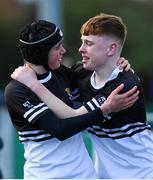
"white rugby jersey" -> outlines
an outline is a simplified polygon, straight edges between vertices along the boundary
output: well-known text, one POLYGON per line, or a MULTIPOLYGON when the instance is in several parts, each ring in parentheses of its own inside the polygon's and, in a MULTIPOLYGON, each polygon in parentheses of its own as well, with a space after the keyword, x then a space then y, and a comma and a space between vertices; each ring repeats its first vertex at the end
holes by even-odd
POLYGON ((95 170, 93 167, 93 163, 89 157, 84 145, 84 143, 82 139, 81 133, 77 134, 72 137, 67 139, 68 140, 61 141, 55 138, 54 138, 44 141, 37 142, 31 141, 24 142, 25 155, 24 153, 24 155, 26 160, 24 168, 24 178, 27 179, 82 179, 96 179, 97 177, 95 170))
MULTIPOLYGON (((133 135, 134 136, 123 138, 118 139, 106 138, 101 138, 95 135, 90 133, 90 137, 91 137, 95 152, 95 168, 99 177, 99 178, 110 179, 152 179, 153 177, 153 139, 152 132, 146 129, 146 130, 140 132, 133 135)), ((116 131, 120 131, 124 132, 122 128, 117 130, 116 131)), ((124 133, 128 133, 128 131, 127 131, 124 133)), ((115 129, 114 128, 114 133, 115 133, 115 129)))
MULTIPOLYGON (((57 139, 50 134, 38 128, 35 124, 38 118, 46 114, 49 110, 47 106, 39 100, 37 96, 33 93, 26 87, 20 83, 13 80, 9 84, 6 88, 5 93, 7 106, 12 120, 13 124, 17 130, 19 135, 19 140, 23 143, 25 151, 24 156, 25 157, 24 176, 25 179, 64 179, 93 179, 97 178, 97 176, 92 162, 88 154, 83 141, 80 133, 77 134, 66 140, 62 141, 57 139)), ((72 106, 70 91, 67 92, 68 85, 65 82, 60 74, 51 72, 39 76, 39 81, 57 96, 70 106, 72 106)))
POLYGON ((97 87, 94 82, 94 73, 83 69, 82 65, 78 65, 74 67, 75 72, 75 76, 78 80, 78 85, 80 89, 81 98, 85 102, 84 106, 90 111, 95 109, 101 105, 105 101, 109 95, 119 84, 124 83, 125 86, 123 92, 125 92, 132 88, 135 85, 137 85, 140 91, 139 98, 135 104, 132 107, 117 113, 112 113, 107 116, 105 122, 100 126, 93 126, 88 129, 93 145, 94 149, 96 153, 95 158, 95 167, 98 174, 99 178, 110 179, 153 179, 153 136, 151 131, 151 127, 147 124, 146 119, 146 114, 144 101, 143 92, 139 78, 134 74, 130 72, 125 72, 117 68, 113 71, 106 83, 100 87, 97 87))

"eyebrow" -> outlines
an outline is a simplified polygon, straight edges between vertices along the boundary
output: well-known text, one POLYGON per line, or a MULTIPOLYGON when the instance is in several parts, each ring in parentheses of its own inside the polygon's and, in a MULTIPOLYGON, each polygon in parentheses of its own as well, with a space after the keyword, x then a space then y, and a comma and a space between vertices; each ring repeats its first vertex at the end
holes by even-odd
POLYGON ((94 42, 92 40, 84 39, 81 38, 81 41, 85 41, 94 42))
POLYGON ((94 43, 94 41, 92 40, 85 39, 84 42, 89 43, 87 42, 91 43, 94 43))

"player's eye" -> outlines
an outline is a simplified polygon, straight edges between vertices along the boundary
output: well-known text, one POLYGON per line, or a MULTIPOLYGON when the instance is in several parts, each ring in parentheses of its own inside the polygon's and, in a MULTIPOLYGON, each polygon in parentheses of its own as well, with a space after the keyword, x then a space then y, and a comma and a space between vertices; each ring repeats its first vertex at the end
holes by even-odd
POLYGON ((85 44, 89 46, 93 45, 93 42, 89 41, 86 41, 85 44))

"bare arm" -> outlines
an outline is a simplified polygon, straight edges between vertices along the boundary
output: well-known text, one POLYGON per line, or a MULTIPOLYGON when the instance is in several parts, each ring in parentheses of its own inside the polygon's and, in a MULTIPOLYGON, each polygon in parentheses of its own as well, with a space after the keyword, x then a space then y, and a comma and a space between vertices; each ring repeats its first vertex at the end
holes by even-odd
POLYGON ((78 109, 74 109, 69 106, 62 101, 53 94, 44 86, 36 80, 37 81, 33 82, 31 86, 28 87, 45 103, 58 117, 63 118, 71 117, 76 116, 87 113, 88 112, 85 107, 82 106, 82 107, 78 109), (64 108, 64 112, 63 110, 64 108))
MULTIPOLYGON (((38 81, 36 77, 35 73, 30 67, 26 66, 22 67, 20 67, 13 72, 11 76, 14 79, 24 84, 28 87, 45 103, 58 117, 63 118, 71 117, 80 115, 88 112, 87 109, 83 106, 80 108, 76 110, 72 108, 67 105, 53 94, 38 81), (52 101, 49 100, 52 99, 52 101)), ((134 103, 138 98, 139 91, 137 91, 137 87, 134 87, 129 91, 123 94, 119 94, 119 93, 124 87, 123 83, 122 85, 118 86, 110 95, 108 98, 100 107, 104 115, 106 115, 110 113, 111 112, 116 112, 127 108, 133 105, 134 103)))

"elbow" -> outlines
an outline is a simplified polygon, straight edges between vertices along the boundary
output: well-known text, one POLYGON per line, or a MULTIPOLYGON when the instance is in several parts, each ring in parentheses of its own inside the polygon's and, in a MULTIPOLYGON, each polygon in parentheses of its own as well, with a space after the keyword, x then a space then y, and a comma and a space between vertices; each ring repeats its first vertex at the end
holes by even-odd
POLYGON ((61 129, 61 128, 57 130, 57 128, 55 132, 54 130, 54 137, 61 141, 63 141, 69 138, 70 137, 71 137, 70 133, 69 135, 68 132, 61 129))
POLYGON ((50 132, 54 137, 61 141, 63 141, 74 135, 74 134, 71 129, 69 125, 70 124, 64 123, 64 120, 60 120, 59 123, 58 123, 55 125, 54 126, 50 132))
POLYGON ((70 136, 65 135, 64 133, 59 133, 61 134, 56 134, 55 136, 58 140, 63 141, 69 138, 70 136))
POLYGON ((58 140, 63 141, 69 138, 70 137, 61 137, 61 136, 57 138, 58 140))

